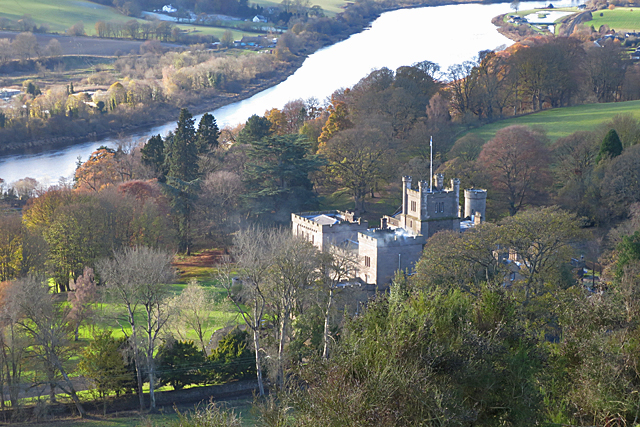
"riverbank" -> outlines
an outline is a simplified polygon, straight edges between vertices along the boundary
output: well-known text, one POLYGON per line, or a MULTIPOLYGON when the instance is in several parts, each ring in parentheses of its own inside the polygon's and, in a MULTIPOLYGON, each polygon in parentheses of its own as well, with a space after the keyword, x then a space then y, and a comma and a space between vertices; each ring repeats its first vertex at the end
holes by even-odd
POLYGON ((152 115, 139 115, 144 120, 136 123, 116 123, 112 120, 109 131, 99 132, 90 132, 79 135, 37 139, 26 142, 9 142, 3 141, 0 145, 0 157, 22 154, 35 154, 50 150, 60 149, 82 143, 101 140, 110 137, 125 138, 129 135, 143 132, 176 119, 181 108, 188 108, 193 115, 202 114, 227 105, 247 99, 260 92, 284 81, 300 67, 304 61, 305 57, 293 58, 286 66, 274 72, 272 76, 244 86, 240 93, 225 93, 217 92, 214 96, 208 97, 203 96, 187 99, 185 103, 177 106, 165 103, 152 105, 146 108, 154 110, 152 115))

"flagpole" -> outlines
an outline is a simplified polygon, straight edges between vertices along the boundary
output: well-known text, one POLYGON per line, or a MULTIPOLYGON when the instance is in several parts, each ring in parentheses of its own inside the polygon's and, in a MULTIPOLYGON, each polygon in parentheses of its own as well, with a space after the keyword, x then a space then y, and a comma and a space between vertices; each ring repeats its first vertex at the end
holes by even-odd
POLYGON ((432 139, 432 135, 430 138, 430 192, 433 192, 432 186, 433 180, 433 152, 432 139))

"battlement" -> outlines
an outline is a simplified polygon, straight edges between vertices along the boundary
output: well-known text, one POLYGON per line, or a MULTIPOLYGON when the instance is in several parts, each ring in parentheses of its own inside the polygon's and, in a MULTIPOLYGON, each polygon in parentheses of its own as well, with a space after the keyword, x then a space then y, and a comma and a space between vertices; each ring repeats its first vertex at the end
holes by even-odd
POLYGON ((358 242, 378 247, 400 246, 404 246, 408 244, 424 244, 427 240, 421 235, 414 235, 408 233, 402 229, 369 229, 365 231, 360 231, 358 234, 358 242))
POLYGON ((362 221, 360 217, 355 218, 355 213, 347 211, 330 210, 332 211, 314 211, 298 213, 291 213, 292 222, 306 225, 317 229, 321 229, 325 227, 329 227, 345 225, 349 226, 358 225, 363 225, 366 227, 368 221, 362 221))

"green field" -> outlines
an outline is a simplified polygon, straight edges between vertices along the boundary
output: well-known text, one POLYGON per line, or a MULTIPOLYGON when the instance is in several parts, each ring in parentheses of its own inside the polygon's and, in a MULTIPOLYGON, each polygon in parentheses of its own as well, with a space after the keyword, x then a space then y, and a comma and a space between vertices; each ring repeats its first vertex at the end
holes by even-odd
MULTIPOLYGON (((343 7, 348 3, 344 0, 311 0, 310 5, 311 6, 317 5, 323 8, 325 15, 332 17, 338 13, 343 11, 343 7)), ((252 4, 254 3, 266 8, 267 7, 281 7, 281 0, 258 0, 254 2, 249 2, 252 4)))
MULTIPOLYGON (((49 26, 49 31, 61 33, 79 21, 83 22, 87 35, 95 35, 95 23, 99 21, 117 21, 124 22, 134 19, 120 13, 113 8, 83 0, 0 0, 0 18, 5 18, 16 21, 25 15, 30 15, 38 25, 45 23, 49 26)), ((178 27, 190 33, 198 34, 213 35, 219 38, 227 28, 211 27, 181 24, 178 27)), ((235 40, 241 38, 243 34, 253 34, 246 31, 233 30, 235 40)), ((138 19, 139 23, 145 21, 138 19)))
POLYGON ((617 114, 632 114, 635 118, 640 120, 640 101, 629 101, 628 102, 597 104, 590 104, 547 110, 533 114, 499 121, 480 127, 469 132, 480 136, 486 141, 492 138, 499 129, 513 125, 539 126, 545 129, 551 142, 571 134, 577 131, 587 131, 595 129, 597 125, 610 119, 617 114))
POLYGON ((593 19, 584 23, 583 25, 589 26, 593 25, 596 30, 602 25, 608 25, 611 29, 615 29, 616 31, 633 30, 640 30, 640 9, 627 8, 623 7, 617 7, 612 10, 606 9, 592 12, 593 19), (601 12, 604 16, 599 16, 601 12))

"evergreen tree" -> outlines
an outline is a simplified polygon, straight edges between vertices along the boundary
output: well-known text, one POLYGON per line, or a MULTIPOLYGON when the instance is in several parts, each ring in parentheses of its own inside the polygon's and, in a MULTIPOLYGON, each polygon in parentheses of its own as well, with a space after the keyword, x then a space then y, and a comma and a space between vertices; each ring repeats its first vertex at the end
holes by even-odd
POLYGON ((204 365, 206 356, 192 341, 177 341, 171 340, 160 346, 157 356, 159 360, 158 371, 160 378, 159 385, 170 384, 175 390, 179 390, 190 384, 197 384, 203 382, 204 378, 199 369, 204 365))
POLYGON ((187 109, 182 109, 177 124, 177 128, 172 138, 167 138, 164 148, 165 162, 168 177, 176 178, 186 182, 192 181, 198 177, 198 165, 197 161, 198 151, 196 143, 194 121, 192 116, 187 109))
POLYGON ((208 374, 208 381, 214 383, 225 382, 234 379, 244 379, 255 375, 255 359, 254 354, 247 345, 249 341, 249 336, 247 332, 236 328, 223 338, 219 342, 217 347, 208 358, 208 363, 210 367, 208 374))
POLYGON ((207 112, 201 118, 196 135, 196 145, 197 145, 199 154, 203 154, 218 147, 219 128, 218 128, 215 117, 207 112))
MULTIPOLYGON (((141 150, 141 156, 143 164, 152 167, 158 174, 158 176, 163 176, 165 173, 164 162, 165 164, 164 147, 164 141, 160 135, 153 135, 147 142, 141 150)), ((168 139, 172 138, 171 134, 166 138, 168 139)))
POLYGON ((198 151, 193 117, 186 109, 182 109, 178 121, 176 130, 172 137, 165 140, 165 165, 167 180, 165 189, 170 197, 172 206, 177 220, 179 232, 179 249, 189 255, 191 239, 191 219, 197 194, 199 183, 198 151))
POLYGON ((619 156, 623 152, 623 147, 620 139, 615 129, 610 129, 604 138, 600 146, 600 149, 597 158, 597 162, 605 158, 611 158, 619 156))
POLYGON ((246 122, 244 127, 237 137, 237 141, 244 144, 248 144, 260 140, 265 137, 270 136, 273 134, 271 127, 272 123, 267 118, 253 115, 246 122))
POLYGON ((313 185, 308 176, 322 165, 322 159, 318 156, 309 154, 310 143, 305 136, 290 134, 286 135, 269 137, 252 142, 249 150, 246 174, 246 181, 248 192, 247 196, 252 202, 255 213, 295 211, 308 207, 314 203, 315 197, 312 191, 313 185))

